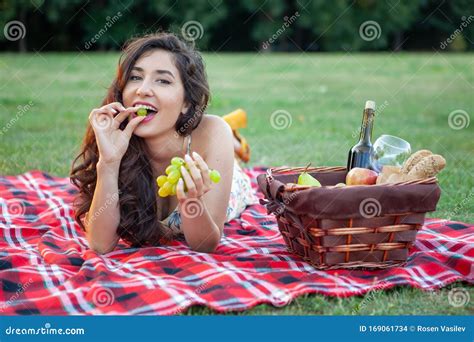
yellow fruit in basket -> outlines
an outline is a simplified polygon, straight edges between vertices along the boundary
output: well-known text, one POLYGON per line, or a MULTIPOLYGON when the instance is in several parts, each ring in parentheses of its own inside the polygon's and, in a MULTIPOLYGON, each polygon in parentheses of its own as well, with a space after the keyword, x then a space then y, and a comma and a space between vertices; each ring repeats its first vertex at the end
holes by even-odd
POLYGON ((297 183, 299 185, 305 185, 310 186, 321 187, 321 185, 319 181, 308 173, 306 172, 310 164, 308 164, 308 165, 303 172, 299 175, 297 183))
POLYGON ((304 172, 299 175, 297 184, 301 185, 305 185, 312 186, 321 187, 321 185, 319 181, 309 174, 305 172, 304 172))

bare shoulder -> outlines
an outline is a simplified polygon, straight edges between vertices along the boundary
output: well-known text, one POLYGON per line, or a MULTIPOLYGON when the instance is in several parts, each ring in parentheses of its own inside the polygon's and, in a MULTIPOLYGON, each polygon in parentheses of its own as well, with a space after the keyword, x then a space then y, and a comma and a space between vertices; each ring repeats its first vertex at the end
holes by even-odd
POLYGON ((208 131, 209 130, 216 134, 216 133, 229 134, 231 137, 232 133, 230 127, 225 120, 220 117, 216 115, 207 114, 203 116, 202 121, 199 126, 204 130, 208 131))
POLYGON ((233 136, 232 131, 230 127, 225 120, 218 116, 217 115, 205 114, 202 119, 198 127, 193 133, 193 143, 195 139, 198 140, 199 147, 195 146, 199 151, 197 151, 203 155, 207 155, 204 153, 216 147, 221 146, 223 147, 228 146, 233 146, 233 136))

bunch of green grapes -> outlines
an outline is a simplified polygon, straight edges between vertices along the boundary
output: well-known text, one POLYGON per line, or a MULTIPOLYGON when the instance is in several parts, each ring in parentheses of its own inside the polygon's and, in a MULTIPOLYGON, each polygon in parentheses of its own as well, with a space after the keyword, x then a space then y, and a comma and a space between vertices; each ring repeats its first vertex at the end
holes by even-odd
MULTIPOLYGON (((183 158, 175 157, 171 159, 171 164, 167 167, 165 171, 166 175, 160 175, 157 179, 157 184, 159 188, 158 194, 160 197, 175 196, 177 184, 182 175, 180 169, 183 165, 189 173, 189 168, 187 164, 183 158)), ((210 170, 210 178, 212 182, 217 183, 220 181, 221 177, 220 173, 216 170, 210 170)), ((187 187, 184 181, 184 190, 187 191, 187 187)))

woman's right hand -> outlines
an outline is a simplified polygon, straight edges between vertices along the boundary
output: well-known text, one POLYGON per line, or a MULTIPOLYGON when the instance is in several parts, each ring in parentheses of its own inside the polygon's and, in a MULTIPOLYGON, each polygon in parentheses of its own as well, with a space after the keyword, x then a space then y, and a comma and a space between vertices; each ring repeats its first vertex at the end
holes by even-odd
POLYGON ((138 107, 125 108, 120 102, 115 102, 106 105, 100 108, 93 109, 89 115, 89 119, 95 134, 99 152, 99 158, 101 162, 108 164, 119 164, 128 147, 130 139, 135 129, 146 116, 138 116, 129 121, 123 132, 119 127, 122 122, 132 113, 137 111, 138 107))

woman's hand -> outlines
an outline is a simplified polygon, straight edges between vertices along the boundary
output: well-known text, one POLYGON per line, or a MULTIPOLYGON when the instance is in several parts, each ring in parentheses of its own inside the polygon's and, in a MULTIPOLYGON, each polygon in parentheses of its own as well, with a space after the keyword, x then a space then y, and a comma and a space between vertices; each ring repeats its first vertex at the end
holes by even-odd
POLYGON ((139 116, 129 121, 123 132, 119 127, 122 122, 133 112, 137 111, 139 107, 131 107, 126 109, 120 102, 114 102, 97 109, 93 109, 89 115, 89 119, 95 134, 98 147, 100 160, 105 163, 120 163, 120 162, 128 147, 130 139, 135 129, 138 125, 145 117, 139 116))
POLYGON ((193 159, 188 155, 185 156, 185 160, 189 168, 189 173, 184 166, 181 166, 181 171, 182 177, 178 182, 176 190, 177 198, 180 204, 181 204, 191 199, 200 199, 205 194, 211 190, 213 184, 210 179, 210 171, 208 165, 198 153, 193 152, 193 159), (188 190, 186 194, 184 190, 184 181, 188 190))

